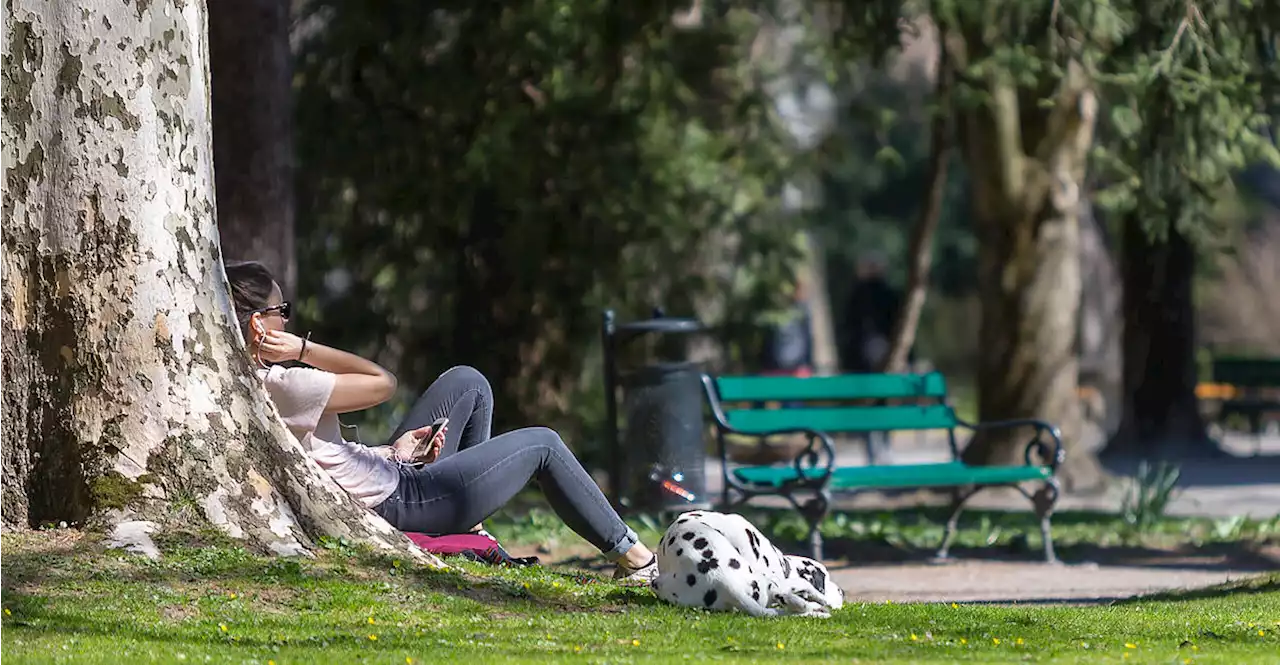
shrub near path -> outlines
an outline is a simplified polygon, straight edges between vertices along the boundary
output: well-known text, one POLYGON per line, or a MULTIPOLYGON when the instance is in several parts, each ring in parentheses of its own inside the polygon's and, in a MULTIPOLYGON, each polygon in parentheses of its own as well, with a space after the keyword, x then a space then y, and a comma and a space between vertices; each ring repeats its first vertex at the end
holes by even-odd
POLYGON ((528 662, 666 662, 682 660, 729 662, 855 662, 1274 663, 1280 650, 1280 576, 1262 577, 1242 585, 1190 595, 1083 608, 949 604, 851 603, 829 620, 762 620, 739 615, 714 614, 662 605, 645 589, 621 588, 588 571, 553 568, 495 569, 456 561, 458 571, 430 571, 333 543, 313 562, 254 557, 218 536, 197 534, 159 543, 165 557, 159 562, 103 549, 96 537, 63 530, 3 535, 3 655, 14 662, 162 663, 307 663, 528 662))

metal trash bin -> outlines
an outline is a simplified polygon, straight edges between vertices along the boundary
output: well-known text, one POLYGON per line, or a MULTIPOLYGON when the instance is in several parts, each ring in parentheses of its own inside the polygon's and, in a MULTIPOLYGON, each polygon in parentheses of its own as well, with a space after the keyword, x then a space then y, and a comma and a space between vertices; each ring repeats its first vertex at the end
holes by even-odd
POLYGON ((605 311, 603 329, 606 408, 610 463, 609 480, 611 499, 620 510, 652 510, 670 512, 710 508, 706 492, 703 399, 699 364, 683 360, 661 359, 628 371, 619 370, 616 358, 621 345, 649 333, 662 335, 695 333, 703 330, 702 324, 690 319, 668 318, 656 309, 654 318, 617 325, 612 311, 605 311), (616 396, 620 386, 624 394, 620 410, 616 396), (625 429, 619 434, 619 410, 625 421, 625 429))

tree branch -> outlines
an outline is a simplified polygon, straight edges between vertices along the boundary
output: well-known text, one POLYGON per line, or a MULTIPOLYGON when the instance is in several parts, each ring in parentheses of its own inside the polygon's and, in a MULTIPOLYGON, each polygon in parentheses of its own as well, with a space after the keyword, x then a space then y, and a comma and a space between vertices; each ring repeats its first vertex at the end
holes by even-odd
POLYGON ((910 351, 914 344, 920 316, 927 296, 932 259, 932 241, 938 225, 945 194, 949 160, 952 144, 948 121, 951 111, 951 94, 954 81, 954 69, 946 47, 940 44, 935 96, 937 104, 931 123, 931 150, 928 168, 928 190, 913 231, 908 250, 909 271, 906 288, 906 300, 895 322, 890 349, 879 371, 886 373, 904 372, 910 351))

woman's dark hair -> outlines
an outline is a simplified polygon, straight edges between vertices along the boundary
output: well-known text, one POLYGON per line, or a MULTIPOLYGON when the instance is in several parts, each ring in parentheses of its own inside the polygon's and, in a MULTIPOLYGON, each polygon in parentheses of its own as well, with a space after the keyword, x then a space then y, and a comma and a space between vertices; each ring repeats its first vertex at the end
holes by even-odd
POLYGON ((269 300, 273 290, 274 280, 270 271, 261 263, 254 261, 226 262, 225 271, 230 285, 230 289, 237 318, 242 326, 247 326, 253 312, 269 306, 269 300))

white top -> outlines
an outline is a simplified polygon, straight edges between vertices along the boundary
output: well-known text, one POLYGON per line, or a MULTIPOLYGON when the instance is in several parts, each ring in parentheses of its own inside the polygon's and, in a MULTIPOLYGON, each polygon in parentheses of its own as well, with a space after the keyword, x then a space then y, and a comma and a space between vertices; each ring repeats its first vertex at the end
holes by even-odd
POLYGON ((395 463, 381 457, 364 445, 344 441, 336 414, 323 412, 335 385, 335 374, 308 367, 286 368, 273 365, 269 370, 259 369, 258 374, 288 428, 315 462, 335 480, 338 485, 367 507, 376 507, 393 493, 399 483, 399 474, 395 463))

